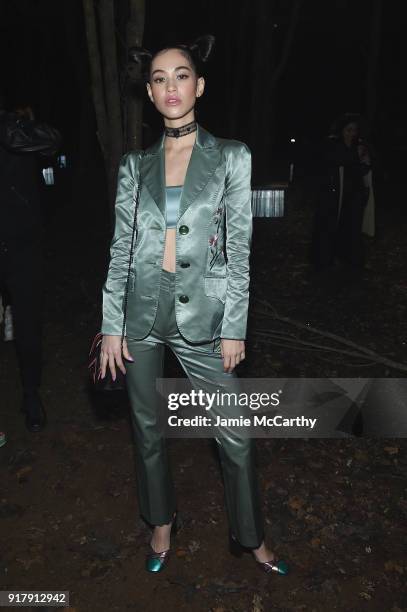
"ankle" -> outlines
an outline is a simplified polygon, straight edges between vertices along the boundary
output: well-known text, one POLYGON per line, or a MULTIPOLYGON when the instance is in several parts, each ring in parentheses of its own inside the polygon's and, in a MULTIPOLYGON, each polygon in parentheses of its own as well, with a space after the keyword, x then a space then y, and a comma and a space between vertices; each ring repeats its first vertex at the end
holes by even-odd
POLYGON ((252 549, 252 553, 255 559, 260 562, 271 561, 275 559, 275 555, 266 545, 264 541, 260 547, 256 549, 252 549))
POLYGON ((164 535, 168 534, 171 530, 171 525, 161 525, 159 526, 155 526, 153 530, 153 533, 157 535, 164 535))

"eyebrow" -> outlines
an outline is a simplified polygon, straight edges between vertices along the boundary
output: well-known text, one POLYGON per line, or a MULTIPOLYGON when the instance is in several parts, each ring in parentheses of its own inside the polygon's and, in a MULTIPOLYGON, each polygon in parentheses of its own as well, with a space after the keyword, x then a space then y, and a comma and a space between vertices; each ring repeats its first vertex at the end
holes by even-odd
MULTIPOLYGON (((187 66, 179 66, 174 69, 176 70, 185 69, 191 71, 191 68, 187 66)), ((157 72, 164 72, 166 71, 161 69, 157 69, 153 71, 152 74, 153 75, 157 72)))

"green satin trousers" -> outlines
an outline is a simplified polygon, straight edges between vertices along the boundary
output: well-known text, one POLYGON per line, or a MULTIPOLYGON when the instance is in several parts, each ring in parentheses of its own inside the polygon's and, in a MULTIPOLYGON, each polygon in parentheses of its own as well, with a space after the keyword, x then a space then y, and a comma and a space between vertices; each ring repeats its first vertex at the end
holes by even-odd
MULTIPOLYGON (((176 324, 174 299, 175 283, 175 274, 162 269, 159 301, 156 318, 150 334, 143 340, 127 339, 129 351, 135 362, 126 364, 127 387, 131 405, 131 418, 135 437, 137 497, 141 516, 153 525, 168 524, 177 508, 177 504, 166 442, 161 429, 157 425, 157 403, 159 399, 155 380, 164 376, 164 351, 166 345, 173 351, 189 379, 193 388, 213 392, 219 388, 219 381, 225 390, 234 391, 238 389, 238 378, 234 372, 228 373, 223 371, 223 362, 220 352, 220 339, 203 344, 191 344, 182 337, 176 324)), ((244 547, 258 548, 264 539, 264 526, 255 463, 256 448, 254 439, 228 435, 216 438, 223 478, 226 510, 231 531, 244 547)))

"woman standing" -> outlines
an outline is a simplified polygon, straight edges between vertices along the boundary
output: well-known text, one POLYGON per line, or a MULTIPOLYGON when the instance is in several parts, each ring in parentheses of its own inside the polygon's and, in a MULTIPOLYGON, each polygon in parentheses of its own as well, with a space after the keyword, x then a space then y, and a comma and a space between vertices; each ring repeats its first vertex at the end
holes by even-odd
MULTIPOLYGON (((134 60, 144 63, 149 98, 165 121, 162 138, 142 154, 131 152, 123 157, 119 171, 116 207, 116 226, 111 248, 111 260, 104 290, 103 311, 102 378, 108 366, 114 379, 117 367, 125 373, 121 350, 122 306, 127 275, 134 210, 133 196, 140 180, 141 184, 137 222, 138 232, 127 298, 126 340, 123 345, 123 357, 129 361, 126 378, 131 405, 137 457, 137 490, 141 514, 154 528, 146 563, 146 570, 156 572, 163 568, 169 558, 171 526, 176 532, 177 516, 175 494, 164 439, 157 425, 157 406, 156 378, 163 376, 164 346, 169 346, 181 364, 193 386, 213 390, 221 385, 229 389, 237 379, 233 368, 245 358, 245 340, 249 293, 249 257, 252 227, 250 178, 251 160, 249 149, 240 142, 216 138, 195 122, 195 100, 203 95, 205 83, 201 70, 210 53, 215 39, 206 35, 191 45, 179 45, 163 48, 153 54, 140 49, 134 49, 134 60)), ((285 562, 276 559, 264 542, 263 520, 257 486, 253 439, 227 437, 216 438, 221 461, 230 531, 230 549, 235 555, 250 547, 264 572, 287 573, 285 562)))
POLYGON ((366 178, 371 169, 371 162, 367 145, 360 139, 360 115, 346 113, 337 120, 332 128, 328 145, 324 150, 324 175, 316 214, 313 247, 314 263, 320 270, 329 269, 337 258, 346 265, 349 272, 360 272, 364 266, 364 249, 362 231, 364 215, 369 194, 366 178))

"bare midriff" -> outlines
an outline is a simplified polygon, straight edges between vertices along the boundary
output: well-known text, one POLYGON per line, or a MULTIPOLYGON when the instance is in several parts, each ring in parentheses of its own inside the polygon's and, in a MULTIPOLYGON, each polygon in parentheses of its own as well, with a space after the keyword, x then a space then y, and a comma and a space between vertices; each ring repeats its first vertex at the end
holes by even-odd
POLYGON ((170 272, 175 272, 176 268, 176 228, 167 228, 166 231, 165 243, 163 264, 162 265, 163 269, 170 272))
MULTIPOLYGON (((193 142, 187 144, 187 140, 185 142, 186 146, 177 150, 165 148, 165 177, 167 186, 179 186, 184 184, 186 174, 192 152, 193 142)), ((167 228, 165 240, 164 256, 162 268, 170 272, 176 272, 176 228, 167 228)), ((184 137, 189 140, 191 138, 195 139, 195 134, 184 137)))

